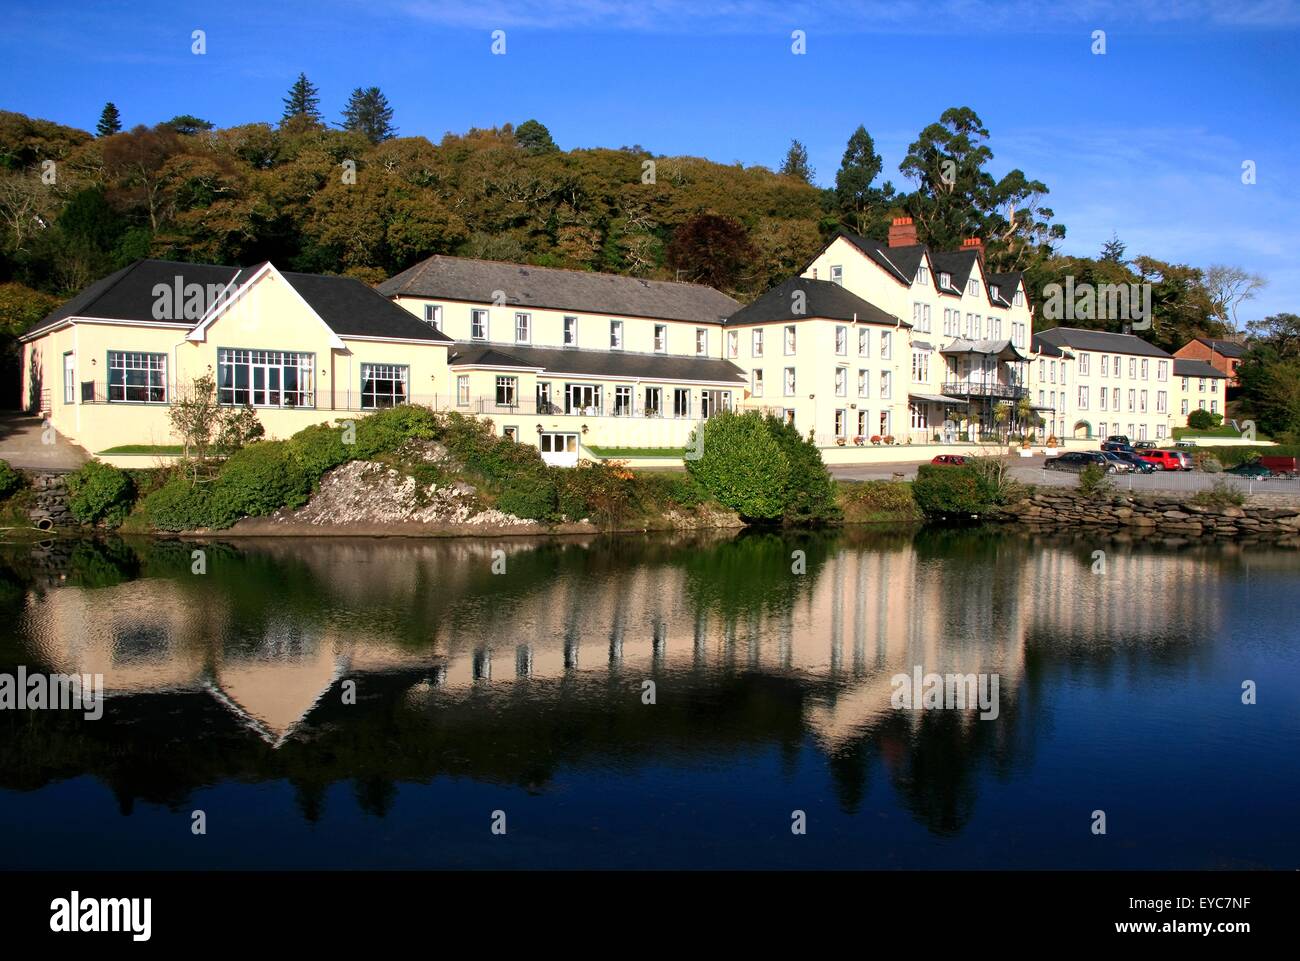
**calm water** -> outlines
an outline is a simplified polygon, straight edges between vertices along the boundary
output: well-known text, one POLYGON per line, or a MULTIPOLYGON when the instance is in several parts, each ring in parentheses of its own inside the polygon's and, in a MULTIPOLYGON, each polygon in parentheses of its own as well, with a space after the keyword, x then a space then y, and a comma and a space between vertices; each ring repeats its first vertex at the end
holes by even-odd
POLYGON ((1300 857, 1294 818, 1300 786, 1300 553, 1263 546, 1118 546, 1089 540, 981 533, 857 531, 837 534, 485 543, 314 539, 207 545, 207 574, 191 574, 191 543, 118 541, 0 549, 0 670, 103 674, 109 694, 101 721, 62 711, 0 711, 0 868, 221 867, 956 867, 1297 868, 1300 857), (891 707, 891 677, 922 671, 997 674, 997 719, 969 710, 908 710, 891 707), (1258 704, 1241 704, 1242 681, 1257 682, 1258 704), (190 833, 194 810, 206 812, 207 836, 190 833), (1092 835, 1092 811, 1106 811, 1106 836, 1092 835), (793 811, 805 812, 807 834, 791 833, 793 811), (493 811, 505 812, 507 834, 492 834, 493 811), (804 551, 806 573, 791 573, 793 551, 804 551), (1093 573, 1097 548, 1106 547, 1106 572, 1093 573), (654 681, 654 704, 643 704, 643 681, 654 681))

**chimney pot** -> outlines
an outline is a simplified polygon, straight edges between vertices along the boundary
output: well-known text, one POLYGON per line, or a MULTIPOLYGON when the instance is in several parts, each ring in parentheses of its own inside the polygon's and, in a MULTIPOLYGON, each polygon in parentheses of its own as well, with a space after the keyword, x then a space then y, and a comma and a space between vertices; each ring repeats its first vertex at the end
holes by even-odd
POLYGON ((892 248, 896 247, 917 245, 918 241, 916 228, 911 217, 901 216, 893 218, 888 234, 888 246, 892 248))

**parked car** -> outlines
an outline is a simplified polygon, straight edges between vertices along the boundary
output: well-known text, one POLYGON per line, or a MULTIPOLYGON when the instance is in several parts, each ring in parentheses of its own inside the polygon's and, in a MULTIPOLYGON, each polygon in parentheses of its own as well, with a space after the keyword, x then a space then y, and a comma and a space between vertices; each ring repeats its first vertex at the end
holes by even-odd
POLYGON ((1265 479, 1272 476, 1272 471, 1258 462, 1246 462, 1225 470, 1224 473, 1254 479, 1265 479))
POLYGON ((1133 453, 1135 449, 1131 446, 1125 443, 1113 442, 1109 440, 1102 443, 1100 449, 1104 452, 1114 452, 1133 453))
POLYGON ((1168 449, 1158 449, 1140 452, 1136 455, 1154 465, 1157 470, 1172 471, 1187 471, 1192 469, 1187 457, 1179 451, 1168 449))
POLYGON ((1297 472, 1297 458, 1293 456, 1269 455, 1261 455, 1258 460, 1258 464, 1268 469, 1275 475, 1286 475, 1295 476, 1297 472))
POLYGON ((1131 446, 1130 440, 1127 435, 1116 434, 1107 436, 1104 442, 1106 444, 1120 444, 1126 446, 1131 446))
POLYGON ((1149 440, 1138 440, 1133 445, 1135 450, 1155 449, 1157 446, 1155 441, 1149 440))
POLYGON ((1101 466, 1107 473, 1113 474, 1118 473, 1117 467, 1100 452, 1084 451, 1070 451, 1048 459, 1044 465, 1044 469, 1063 471, 1078 473, 1091 465, 1101 466))
POLYGON ((1124 460, 1130 464, 1133 472, 1146 474, 1153 473, 1156 469, 1154 465, 1140 456, 1143 449, 1138 448, 1136 453, 1119 452, 1115 452, 1117 456, 1124 460))
POLYGON ((941 454, 935 456, 930 463, 937 466, 967 466, 967 458, 961 455, 941 454))
POLYGON ((1114 472, 1120 474, 1132 472, 1133 468, 1131 464, 1122 452, 1111 450, 1102 450, 1102 456, 1115 468, 1114 472))
POLYGON ((1175 443, 1174 447, 1181 449, 1195 449, 1197 446, 1194 441, 1186 440, 1180 440, 1175 443))

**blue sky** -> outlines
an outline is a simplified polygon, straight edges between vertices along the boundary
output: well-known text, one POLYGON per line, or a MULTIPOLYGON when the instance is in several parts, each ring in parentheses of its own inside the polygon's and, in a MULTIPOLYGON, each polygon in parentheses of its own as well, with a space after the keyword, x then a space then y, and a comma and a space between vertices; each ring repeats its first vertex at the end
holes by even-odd
POLYGON ((875 139, 888 177, 903 186, 897 166, 914 136, 950 105, 971 105, 989 128, 996 175, 1016 166, 1051 187, 1050 205, 1069 230, 1066 253, 1094 254, 1114 230, 1134 253, 1194 264, 1231 263, 1265 275, 1270 284, 1243 316, 1300 310, 1300 1, 1090 0, 1069 4, 951 0, 888 3, 641 0, 539 0, 535 2, 388 0, 61 3, 44 0, 0 0, 0 107, 92 130, 104 101, 116 102, 128 127, 191 112, 222 125, 279 119, 282 95, 301 69, 319 86, 327 118, 334 121, 351 88, 378 84, 393 104, 400 133, 437 139, 445 132, 538 118, 562 147, 640 145, 657 152, 776 167, 793 136, 808 145, 819 183, 831 183, 849 133, 862 122, 875 139), (207 54, 190 54, 193 29, 207 31, 207 54), (506 31, 506 55, 490 53, 492 30, 506 31), (806 31, 807 54, 791 53, 791 32, 806 31), (1091 53, 1093 30, 1106 32, 1106 54, 1091 53), (1257 183, 1241 183, 1242 161, 1256 163, 1257 183))

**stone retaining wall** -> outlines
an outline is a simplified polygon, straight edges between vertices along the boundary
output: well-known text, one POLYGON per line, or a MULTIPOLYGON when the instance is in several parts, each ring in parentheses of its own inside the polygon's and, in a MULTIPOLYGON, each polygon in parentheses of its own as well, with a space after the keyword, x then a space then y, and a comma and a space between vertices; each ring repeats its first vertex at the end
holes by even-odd
POLYGON ((1109 493, 1088 495, 1071 488, 1037 489, 1021 502, 998 510, 990 519, 1049 529, 1065 527, 1115 529, 1193 537, 1216 537, 1235 538, 1264 537, 1300 541, 1300 497, 1283 504, 1275 494, 1265 503, 1248 503, 1244 506, 1210 506, 1194 503, 1194 495, 1109 493))
POLYGON ((34 495, 32 504, 28 512, 33 524, 39 527, 42 520, 48 520, 54 527, 74 526, 78 523, 71 513, 68 504, 68 493, 66 485, 66 473, 39 471, 41 472, 27 472, 29 483, 34 495))

